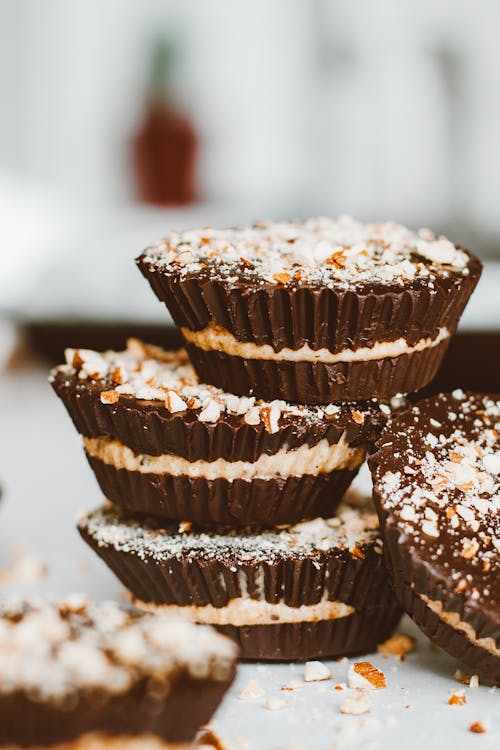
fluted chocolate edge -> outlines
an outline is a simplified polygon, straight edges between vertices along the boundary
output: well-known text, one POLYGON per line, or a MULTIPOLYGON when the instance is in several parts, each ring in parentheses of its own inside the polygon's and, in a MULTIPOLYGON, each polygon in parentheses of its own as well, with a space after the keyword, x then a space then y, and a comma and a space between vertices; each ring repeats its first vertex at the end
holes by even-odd
MULTIPOLYGON (((276 433, 269 433, 261 422, 258 426, 246 424, 241 418, 225 414, 215 423, 201 422, 191 410, 173 414, 161 403, 140 401, 129 397, 122 397, 114 404, 102 404, 100 394, 106 386, 93 381, 81 381, 75 376, 58 373, 52 380, 52 386, 66 408, 78 432, 87 437, 94 438, 109 436, 117 439, 137 454, 159 455, 171 453, 191 461, 200 460, 213 461, 220 458, 230 461, 255 461, 261 454, 273 454, 284 448, 291 450, 305 444, 312 447, 324 438, 332 445, 336 444, 344 433, 349 444, 353 446, 374 442, 387 420, 376 404, 359 404, 365 419, 361 425, 354 420, 351 408, 341 405, 341 414, 332 418, 311 418, 285 417, 276 433)), ((228 377, 227 386, 232 386, 228 377)))
POLYGON ((461 661, 470 668, 484 675, 494 681, 500 681, 500 658, 471 642, 464 632, 458 630, 442 620, 437 613, 433 611, 410 585, 401 583, 398 587, 398 598, 406 612, 428 638, 447 653, 453 657, 461 661))
POLYGON ((224 607, 230 600, 244 596, 273 603, 282 602, 291 607, 318 603, 324 598, 331 601, 339 601, 359 609, 377 606, 388 607, 394 602, 394 593, 381 556, 373 544, 361 545, 356 555, 347 550, 314 553, 306 557, 284 557, 273 559, 271 550, 269 561, 242 559, 226 550, 219 556, 204 557, 195 553, 164 556, 159 560, 145 554, 140 556, 131 551, 116 548, 113 544, 100 544, 89 531, 83 518, 78 527, 82 537, 138 600, 160 605, 165 604, 224 607))
POLYGON ((107 498, 128 512, 162 518, 167 520, 188 521, 207 526, 218 524, 233 526, 274 526, 282 524, 292 524, 305 519, 333 516, 343 496, 358 470, 339 469, 329 474, 309 475, 298 477, 244 480, 238 479, 231 482, 222 478, 211 480, 202 477, 176 476, 165 474, 150 474, 118 469, 88 455, 88 460, 103 493, 107 498))
POLYGON ((391 636, 401 617, 402 611, 398 604, 393 603, 386 607, 378 606, 356 612, 346 617, 326 621, 244 626, 218 626, 217 630, 236 642, 240 650, 240 658, 247 660, 291 661, 304 661, 309 659, 332 658, 368 653, 376 650, 377 645, 391 636))
POLYGON ((296 284, 284 286, 267 283, 255 284, 241 279, 235 282, 215 280, 202 274, 182 276, 178 273, 158 269, 142 255, 137 260, 139 268, 158 298, 166 304, 177 326, 199 331, 211 323, 225 328, 240 341, 271 345, 276 351, 287 347, 295 350, 306 344, 315 349, 325 348, 334 353, 353 347, 369 347, 381 341, 393 341, 403 337, 412 346, 423 338, 436 338, 440 327, 447 327, 453 333, 463 310, 480 277, 482 263, 469 253, 468 275, 450 271, 449 275, 407 284, 403 286, 379 284, 368 291, 323 287, 319 288, 296 284))
POLYGON ((449 341, 447 339, 435 346, 408 354, 375 360, 327 364, 319 362, 293 362, 270 360, 254 360, 231 356, 219 351, 205 351, 192 344, 185 344, 192 362, 200 377, 222 388, 230 387, 238 394, 253 394, 264 399, 282 398, 287 401, 312 405, 338 401, 361 401, 371 398, 387 399, 398 394, 412 393, 425 387, 434 377, 445 355, 449 341))

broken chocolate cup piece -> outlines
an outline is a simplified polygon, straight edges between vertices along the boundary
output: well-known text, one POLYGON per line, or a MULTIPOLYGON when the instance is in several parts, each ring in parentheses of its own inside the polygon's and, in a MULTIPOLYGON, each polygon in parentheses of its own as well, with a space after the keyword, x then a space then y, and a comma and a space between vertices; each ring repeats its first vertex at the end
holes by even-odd
POLYGON ((401 614, 383 565, 376 517, 372 509, 350 495, 340 508, 338 518, 326 521, 322 519, 273 530, 215 529, 207 532, 193 527, 181 532, 177 526, 163 526, 153 519, 134 519, 109 504, 83 517, 78 525, 82 537, 114 572, 136 601, 153 610, 180 612, 196 622, 209 622, 238 642, 243 658, 276 660, 303 659, 358 653, 371 649, 390 636, 401 614))
POLYGON ((408 613, 434 643, 475 670, 494 680, 500 679, 500 518, 498 506, 500 487, 500 397, 466 393, 459 390, 421 401, 405 414, 396 417, 383 433, 370 460, 374 483, 374 499, 379 513, 384 541, 384 552, 398 598, 408 613))

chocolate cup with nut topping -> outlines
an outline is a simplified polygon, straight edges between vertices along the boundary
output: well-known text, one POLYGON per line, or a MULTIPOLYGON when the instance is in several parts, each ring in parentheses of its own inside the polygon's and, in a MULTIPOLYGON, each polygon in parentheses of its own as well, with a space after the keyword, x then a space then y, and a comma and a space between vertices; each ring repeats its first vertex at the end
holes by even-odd
POLYGON ((316 218, 303 223, 260 224, 246 228, 195 230, 167 235, 165 240, 149 248, 136 261, 158 298, 165 303, 184 336, 191 360, 201 379, 238 394, 252 393, 263 399, 282 398, 290 402, 312 404, 380 398, 417 391, 433 380, 464 308, 481 274, 481 264, 472 254, 425 230, 418 235, 396 224, 363 225, 345 217, 336 222, 316 218))
POLYGON ((384 568, 376 514, 370 501, 361 501, 349 492, 335 519, 318 519, 289 527, 267 530, 217 528, 207 532, 193 527, 185 532, 177 526, 164 526, 152 519, 136 520, 109 504, 83 517, 78 525, 81 535, 131 592, 136 604, 151 610, 178 613, 198 623, 210 623, 237 642, 244 659, 295 660, 346 655, 371 651, 391 634, 402 613, 384 568))
POLYGON ((415 622, 434 643, 469 666, 496 681, 500 680, 500 444, 500 396, 485 396, 458 391, 421 401, 410 410, 394 419, 381 436, 370 462, 374 483, 374 498, 380 516, 386 560, 392 575, 398 599, 415 622))
POLYGON ((71 595, 63 600, 22 602, 17 599, 4 599, 0 605, 0 650, 10 658, 3 659, 0 677, 0 746, 12 748, 29 747, 55 747, 59 750, 70 749, 165 750, 193 740, 196 733, 211 717, 234 678, 237 650, 232 642, 209 628, 197 628, 190 623, 165 616, 147 616, 131 609, 125 610, 112 601, 94 605, 80 595, 71 595))
POLYGON ((331 516, 386 421, 390 408, 377 402, 309 407, 292 406, 282 402, 256 402, 255 398, 241 398, 200 383, 184 352, 171 353, 133 341, 125 352, 98 353, 79 350, 67 351, 68 363, 52 370, 51 382, 84 439, 87 457, 105 496, 128 511, 168 519, 208 525, 276 525, 319 516, 331 516))

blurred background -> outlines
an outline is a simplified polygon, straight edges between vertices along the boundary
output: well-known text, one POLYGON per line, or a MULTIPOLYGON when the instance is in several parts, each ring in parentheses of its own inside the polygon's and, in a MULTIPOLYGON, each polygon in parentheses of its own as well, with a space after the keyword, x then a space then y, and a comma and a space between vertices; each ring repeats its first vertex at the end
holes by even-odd
POLYGON ((464 327, 500 329, 500 271, 494 260, 500 260, 500 3, 496 0, 472 0, 255 0, 70 0, 0 0, 0 312, 4 350, 12 340, 12 321, 36 325, 36 337, 42 340, 50 324, 161 324, 168 317, 134 267, 133 259, 146 245, 174 227, 346 212, 363 219, 395 219, 415 227, 427 225, 468 246, 489 262, 482 281, 465 317, 464 327))

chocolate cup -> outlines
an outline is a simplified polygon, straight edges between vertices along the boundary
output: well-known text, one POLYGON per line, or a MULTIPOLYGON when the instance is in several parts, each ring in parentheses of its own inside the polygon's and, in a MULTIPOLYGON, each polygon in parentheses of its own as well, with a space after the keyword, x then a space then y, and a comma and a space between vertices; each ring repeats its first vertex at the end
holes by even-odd
POLYGON ((239 341, 270 345, 277 351, 284 348, 297 349, 306 344, 315 349, 326 348, 334 354, 346 348, 369 347, 380 341, 393 341, 403 337, 412 346, 423 338, 435 338, 440 327, 446 327, 453 333, 463 310, 481 274, 482 263, 469 252, 469 275, 450 271, 448 276, 434 276, 431 287, 428 280, 416 280, 403 286, 395 284, 378 284, 350 289, 322 287, 294 284, 280 285, 244 277, 228 280, 219 280, 210 275, 210 269, 181 276, 178 272, 159 269, 143 255, 137 259, 138 267, 159 299, 166 304, 176 325, 196 331, 214 323, 229 331, 239 341))
POLYGON ((500 682, 500 659, 482 648, 473 644, 463 632, 457 630, 445 622, 434 612, 428 606, 408 584, 400 584, 397 588, 397 595, 407 613, 427 637, 436 645, 455 658, 461 661, 470 668, 483 674, 490 679, 496 682, 500 682))
POLYGON ((387 399, 398 394, 412 393, 426 386, 434 377, 442 361, 449 343, 449 338, 432 347, 408 354, 376 360, 327 364, 316 362, 292 362, 269 360, 254 360, 231 356, 219 351, 205 351, 192 344, 185 343, 193 365, 201 379, 223 388, 231 387, 236 394, 241 395, 250 393, 264 399, 282 398, 290 402, 309 404, 319 404, 341 400, 363 400, 371 398, 387 399))
MULTIPOLYGON (((433 449, 427 435, 436 436, 437 451, 444 450, 439 436, 452 437, 457 430, 474 440, 486 427, 481 422, 485 396, 467 392, 462 398, 449 394, 441 394, 421 401, 411 410, 395 418, 382 434, 369 461, 374 482, 373 497, 379 517, 384 546, 384 556, 399 601, 420 628, 440 647, 472 668, 495 680, 500 679, 500 658, 470 640, 465 633, 445 622, 421 597, 439 603, 445 613, 456 613, 463 624, 472 628, 477 639, 492 639, 496 647, 500 649, 500 623, 498 574, 495 565, 488 567, 476 564, 460 554, 461 544, 467 533, 451 535, 442 527, 438 536, 417 539, 406 528, 400 507, 389 502, 393 492, 384 488, 382 478, 389 472, 406 476, 410 492, 426 481, 419 471, 417 460, 433 449), (404 474, 410 454, 414 462, 412 474, 404 474), (465 591, 456 584, 462 581, 470 582, 465 591), (462 400, 468 405, 462 410, 462 400), (454 411, 453 419, 448 415, 454 411)), ((446 515, 449 509, 460 503, 460 493, 450 487, 446 504, 433 506, 438 514, 446 515)), ((491 399, 500 400, 496 394, 491 399)), ((443 460, 438 453, 437 460, 443 460)))
POLYGON ((241 417, 225 414, 215 423, 202 422, 198 418, 199 409, 172 414, 162 403, 142 401, 129 397, 121 397, 115 405, 102 404, 99 393, 111 387, 102 381, 80 380, 76 377, 57 372, 51 385, 65 405, 78 432, 86 437, 95 438, 110 436, 117 439, 137 454, 158 455, 169 453, 180 456, 190 461, 200 460, 213 461, 219 458, 229 461, 254 461, 262 454, 272 455, 285 448, 292 450, 304 444, 313 446, 323 439, 334 445, 339 441, 344 432, 350 445, 355 446, 373 442, 380 433, 387 419, 376 404, 359 404, 356 408, 365 416, 362 425, 355 421, 349 406, 341 404, 341 412, 332 418, 301 418, 291 415, 281 419, 278 431, 270 434, 261 423, 256 426, 246 424, 241 417))
MULTIPOLYGON (((317 550, 305 555, 301 552, 277 555, 272 545, 266 547, 264 556, 257 558, 246 553, 243 560, 238 548, 230 550, 223 545, 218 555, 212 548, 206 551, 186 552, 178 551, 155 557, 145 551, 140 556, 130 549, 117 548, 111 543, 103 544, 91 534, 83 517, 78 526, 81 536, 138 600, 158 605, 197 606, 211 605, 215 607, 225 607, 232 599, 244 596, 273 603, 283 602, 289 607, 316 604, 325 598, 330 601, 340 601, 358 610, 376 607, 389 608, 395 601, 394 593, 381 556, 373 543, 359 545, 360 557, 345 549, 322 551, 317 550)), ((162 536, 178 536, 176 526, 164 527, 152 518, 141 521, 153 535, 157 532, 162 536)), ((131 517, 114 508, 112 513, 120 518, 110 523, 126 523, 131 517)))
POLYGON ((175 680, 167 696, 156 693, 144 681, 122 694, 114 695, 101 691, 88 692, 79 696, 77 701, 60 705, 32 700, 23 691, 0 695, 0 744, 19 747, 50 746, 59 743, 68 742, 88 733, 98 732, 106 736, 134 736, 150 734, 166 742, 192 742, 199 728, 209 720, 221 701, 234 677, 234 673, 228 681, 198 680, 184 676, 175 680))
POLYGON ((490 653, 485 649, 472 643, 463 632, 456 629, 441 619, 424 601, 419 595, 423 595, 433 601, 440 601, 445 612, 456 612, 462 621, 472 627, 479 638, 491 638, 500 648, 500 625, 489 617, 487 613, 478 606, 474 609, 466 605, 462 597, 453 590, 454 584, 425 560, 420 559, 407 543, 401 543, 400 534, 396 528, 389 528, 387 524, 387 515, 382 507, 380 498, 375 491, 374 499, 379 515, 384 542, 384 555, 396 596, 401 605, 422 631, 437 645, 452 656, 464 662, 468 667, 481 672, 492 680, 500 680, 500 658, 490 653))
POLYGON ((107 498, 128 512, 157 517, 168 520, 190 521, 200 525, 267 526, 295 523, 304 519, 332 516, 358 470, 341 469, 328 474, 313 476, 245 480, 237 479, 232 482, 222 479, 211 480, 164 474, 149 474, 116 468, 88 455, 88 460, 103 493, 107 498))
POLYGON ((332 658, 368 653, 376 650, 377 645, 391 636, 401 617, 402 611, 398 604, 394 603, 387 607, 374 607, 354 613, 348 617, 317 622, 283 623, 237 627, 233 626, 216 626, 217 630, 230 638, 238 644, 240 651, 240 658, 246 660, 287 661, 304 661, 309 659, 332 658))
POLYGON ((402 610, 395 598, 380 557, 372 547, 362 547, 365 559, 359 559, 345 550, 320 557, 255 564, 238 562, 227 557, 221 560, 165 559, 160 562, 140 558, 134 554, 108 546, 99 546, 84 527, 79 526, 80 534, 129 590, 139 606, 144 603, 151 607, 172 604, 179 606, 212 604, 222 608, 232 599, 242 595, 240 575, 245 575, 245 587, 250 595, 256 594, 257 581, 264 581, 264 600, 276 603, 282 600, 291 607, 317 603, 327 593, 329 599, 351 604, 357 611, 346 617, 324 621, 235 626, 231 625, 216 626, 217 630, 233 639, 239 645, 242 659, 277 660, 301 660, 369 652, 391 635, 401 616, 402 610))

